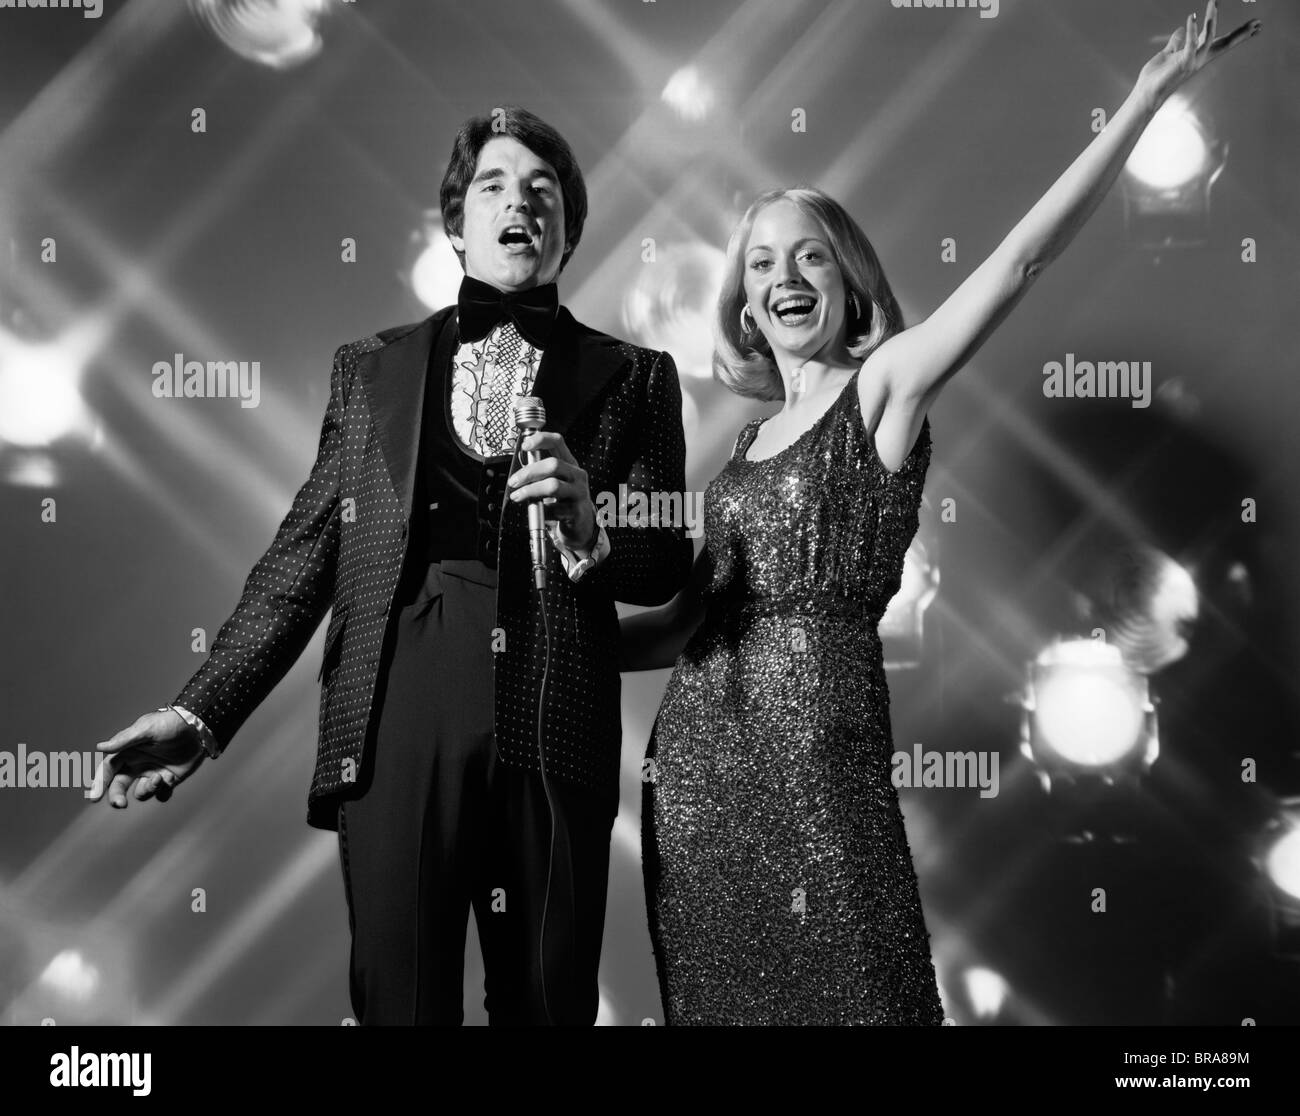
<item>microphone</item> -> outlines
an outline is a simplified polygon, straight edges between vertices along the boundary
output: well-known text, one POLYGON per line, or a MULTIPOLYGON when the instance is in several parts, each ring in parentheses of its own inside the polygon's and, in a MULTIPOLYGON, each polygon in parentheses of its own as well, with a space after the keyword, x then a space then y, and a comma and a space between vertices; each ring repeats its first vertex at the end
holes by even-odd
MULTIPOLYGON (((545 524, 545 514, 541 502, 535 499, 528 503, 528 517, 532 562, 535 584, 538 589, 545 589, 547 579, 546 556, 547 531, 545 524)), ((546 422, 545 408, 540 398, 532 396, 517 396, 512 408, 518 436, 524 437, 544 430, 546 422)), ((530 450, 525 453, 525 464, 542 460, 542 450, 530 450)))

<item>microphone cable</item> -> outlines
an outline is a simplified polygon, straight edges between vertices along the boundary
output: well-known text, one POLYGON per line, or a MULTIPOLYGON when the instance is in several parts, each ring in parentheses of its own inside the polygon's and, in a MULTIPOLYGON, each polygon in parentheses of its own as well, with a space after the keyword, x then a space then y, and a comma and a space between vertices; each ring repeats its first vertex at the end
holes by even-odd
MULTIPOLYGON (((543 1005, 548 1024, 556 1026, 550 1010, 546 986, 546 963, 545 942, 557 841, 557 810, 551 785, 546 769, 543 728, 546 688, 552 656, 551 637, 544 590, 534 583, 543 622, 545 645, 544 665, 537 709, 537 749, 543 786, 547 802, 551 825, 551 836, 548 855, 547 880, 539 939, 539 967, 543 1005)), ((520 452, 521 443, 527 435, 521 431, 517 436, 513 456, 516 468, 523 468, 520 452)), ((572 908, 572 886, 568 897, 572 908)), ((571 929, 575 919, 570 918, 571 929)))

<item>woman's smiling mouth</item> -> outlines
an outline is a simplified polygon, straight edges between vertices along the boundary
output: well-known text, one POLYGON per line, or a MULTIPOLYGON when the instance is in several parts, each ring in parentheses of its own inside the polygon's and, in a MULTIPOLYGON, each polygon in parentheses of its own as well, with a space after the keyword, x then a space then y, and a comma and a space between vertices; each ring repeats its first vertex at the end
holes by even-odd
POLYGON ((809 320, 818 302, 813 296, 804 294, 780 296, 772 305, 772 316, 782 324, 788 326, 797 326, 809 320))

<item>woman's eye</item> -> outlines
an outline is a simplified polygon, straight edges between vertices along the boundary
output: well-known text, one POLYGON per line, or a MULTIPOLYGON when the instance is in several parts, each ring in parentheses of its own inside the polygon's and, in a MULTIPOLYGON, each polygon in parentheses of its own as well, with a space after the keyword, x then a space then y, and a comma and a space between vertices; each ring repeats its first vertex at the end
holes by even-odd
POLYGON ((760 270, 770 265, 770 261, 765 259, 758 259, 751 262, 751 269, 760 270))

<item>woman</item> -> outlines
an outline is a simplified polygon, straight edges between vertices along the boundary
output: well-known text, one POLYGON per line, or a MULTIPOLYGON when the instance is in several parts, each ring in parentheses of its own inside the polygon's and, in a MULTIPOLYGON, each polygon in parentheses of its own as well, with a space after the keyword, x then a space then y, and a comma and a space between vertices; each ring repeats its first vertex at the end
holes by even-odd
POLYGON ((671 604, 622 623, 623 670, 675 666, 649 743, 650 777, 644 784, 643 846, 648 912, 667 1024, 941 1024, 943 1017, 910 850, 890 772, 889 700, 876 624, 899 585, 931 453, 927 412, 941 389, 1016 305, 1042 268, 1062 251, 1106 194, 1155 109, 1207 61, 1259 30, 1255 21, 1217 40, 1214 2, 1198 37, 1195 15, 1143 69, 1132 92, 1110 123, 982 265, 925 321, 907 330, 869 240, 840 206, 814 189, 764 193, 750 208, 731 237, 716 324, 715 373, 738 394, 786 401, 779 414, 744 426, 728 463, 706 490, 705 542, 690 585, 671 604))

